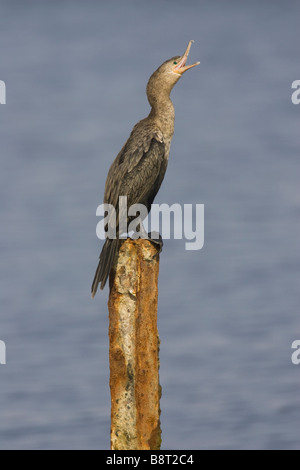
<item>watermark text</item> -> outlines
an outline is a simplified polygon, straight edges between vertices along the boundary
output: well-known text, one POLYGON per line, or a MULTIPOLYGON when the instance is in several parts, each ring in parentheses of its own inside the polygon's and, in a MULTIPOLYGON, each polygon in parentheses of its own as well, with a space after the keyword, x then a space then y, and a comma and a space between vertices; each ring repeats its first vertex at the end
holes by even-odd
POLYGON ((294 340, 291 346, 292 349, 295 349, 291 357, 292 363, 295 365, 299 365, 300 363, 300 340, 294 340))
POLYGON ((6 347, 5 342, 0 340, 0 365, 5 365, 6 363, 6 347))
POLYGON ((291 97, 292 103, 296 105, 298 105, 300 102, 300 80, 296 80, 292 82, 291 88, 297 90, 295 91, 294 91, 291 97))
POLYGON ((4 81, 0 80, 0 104, 6 104, 6 85, 4 81))
POLYGON ((185 250, 199 250, 203 248, 204 244, 204 204, 184 204, 183 207, 177 203, 171 205, 165 204, 152 204, 150 214, 148 214, 147 207, 142 204, 135 204, 127 207, 127 196, 120 196, 117 212, 112 204, 103 204, 99 205, 96 211, 96 215, 104 218, 97 223, 96 231, 97 237, 102 240, 108 239, 123 238, 127 238, 129 233, 132 239, 140 238, 147 239, 151 238, 154 239, 158 236, 157 229, 161 234, 163 239, 183 239, 188 240, 185 244, 185 250), (149 223, 151 227, 151 232, 149 229, 149 223))

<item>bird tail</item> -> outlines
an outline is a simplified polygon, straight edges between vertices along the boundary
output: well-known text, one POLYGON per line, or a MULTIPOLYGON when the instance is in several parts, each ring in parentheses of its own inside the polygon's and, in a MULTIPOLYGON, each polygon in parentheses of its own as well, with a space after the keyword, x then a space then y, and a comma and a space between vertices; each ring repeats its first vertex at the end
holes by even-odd
POLYGON ((99 261, 91 288, 92 298, 94 298, 98 288, 99 283, 101 291, 104 287, 114 262, 118 246, 118 239, 109 239, 107 238, 103 246, 101 253, 99 257, 99 261))

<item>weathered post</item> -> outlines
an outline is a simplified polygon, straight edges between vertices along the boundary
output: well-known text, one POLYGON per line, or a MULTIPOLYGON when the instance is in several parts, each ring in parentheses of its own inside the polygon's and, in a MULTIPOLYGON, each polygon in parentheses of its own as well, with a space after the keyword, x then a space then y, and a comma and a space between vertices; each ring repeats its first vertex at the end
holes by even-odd
POLYGON ((128 239, 122 242, 119 252, 117 261, 110 278, 110 292, 108 304, 109 310, 109 342, 111 405, 111 450, 156 450, 160 448, 161 439, 160 418, 160 397, 161 393, 159 381, 159 339, 157 325, 157 309, 159 257, 154 257, 158 250, 150 241, 141 239, 135 240, 128 239))

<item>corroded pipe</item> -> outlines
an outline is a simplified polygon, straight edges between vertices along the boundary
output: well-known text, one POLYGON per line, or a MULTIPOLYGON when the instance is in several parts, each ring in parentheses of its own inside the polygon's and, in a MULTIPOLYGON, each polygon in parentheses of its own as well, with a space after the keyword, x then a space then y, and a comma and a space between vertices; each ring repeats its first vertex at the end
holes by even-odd
POLYGON ((110 375, 111 403, 111 450, 156 450, 160 448, 161 439, 160 418, 160 399, 161 391, 159 381, 159 339, 157 325, 157 310, 159 257, 154 257, 158 250, 150 241, 141 239, 135 240, 128 239, 123 241, 119 251, 118 259, 110 276, 110 292, 108 304, 109 309, 110 375))

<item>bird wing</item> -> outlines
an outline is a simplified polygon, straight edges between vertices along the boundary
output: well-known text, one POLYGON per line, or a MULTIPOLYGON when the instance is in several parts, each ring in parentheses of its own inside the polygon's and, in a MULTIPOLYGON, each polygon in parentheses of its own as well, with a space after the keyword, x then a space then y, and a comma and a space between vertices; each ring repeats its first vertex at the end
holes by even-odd
POLYGON ((147 151, 144 151, 142 157, 137 162, 135 166, 132 166, 125 176, 120 187, 120 195, 127 195, 128 201, 127 200, 128 207, 135 203, 147 204, 148 200, 151 199, 150 204, 151 204, 159 188, 165 172, 164 164, 165 144, 156 140, 155 138, 152 138, 150 145, 147 151), (161 170, 163 170, 163 175, 161 175, 161 170))
MULTIPOLYGON (((105 190, 104 202, 113 205, 116 210, 118 221, 119 209, 119 196, 127 196, 127 207, 137 203, 145 204, 146 205, 151 204, 160 186, 164 176, 166 168, 165 147, 161 131, 147 132, 144 126, 140 133, 135 127, 130 137, 123 147, 110 168, 106 183, 105 190)), ((120 217, 127 215, 121 213, 120 217)))
MULTIPOLYGON (((125 195, 130 196, 126 191, 126 185, 131 185, 134 179, 138 185, 140 181, 137 181, 136 172, 142 176, 142 169, 147 175, 151 167, 151 160, 149 152, 150 148, 153 155, 152 167, 156 175, 157 160, 163 160, 165 147, 162 133, 158 130, 154 129, 147 129, 147 125, 140 128, 136 124, 129 138, 117 156, 110 168, 106 181, 104 197, 104 203, 110 204, 116 207, 120 196, 125 195)), ((136 201, 131 204, 139 202, 140 201, 136 201)))

